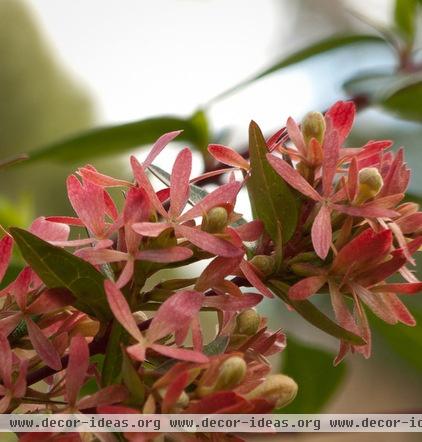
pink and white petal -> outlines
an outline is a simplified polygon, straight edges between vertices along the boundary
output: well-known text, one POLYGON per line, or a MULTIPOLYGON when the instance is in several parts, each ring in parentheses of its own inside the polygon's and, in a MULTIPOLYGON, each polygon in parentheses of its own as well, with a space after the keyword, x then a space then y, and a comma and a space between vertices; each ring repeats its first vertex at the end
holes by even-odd
POLYGON ((5 235, 0 241, 0 282, 1 282, 8 268, 10 260, 12 254, 13 244, 13 240, 9 235, 5 235))
POLYGON ((190 149, 185 147, 178 155, 173 166, 170 181, 170 204, 169 215, 173 218, 178 217, 182 212, 188 200, 190 191, 189 182, 192 166, 192 155, 190 149))
POLYGON ((62 369, 62 365, 59 354, 53 345, 44 334, 40 328, 27 316, 25 319, 28 331, 28 334, 33 347, 44 363, 51 368, 57 371, 62 369))
POLYGON ((95 238, 82 238, 84 239, 79 239, 64 241, 50 241, 50 244, 54 245, 58 247, 79 247, 95 243, 98 240, 95 238))
POLYGON ((106 211, 106 207, 104 199, 104 191, 102 187, 87 181, 82 184, 73 174, 67 178, 67 185, 68 197, 74 210, 87 228, 97 237, 101 237, 105 228, 104 216, 106 211))
POLYGON ((253 294, 245 294, 242 296, 220 295, 212 296, 206 296, 203 305, 204 307, 213 308, 219 310, 223 312, 236 312, 245 310, 254 307, 262 301, 263 297, 259 294, 251 293, 253 294))
POLYGON ((141 222, 139 223, 132 224, 132 229, 137 233, 144 236, 151 237, 157 237, 165 230, 173 227, 171 223, 157 222, 141 222))
POLYGON ((70 230, 69 226, 65 223, 54 222, 50 221, 43 217, 38 217, 31 225, 29 231, 40 238, 46 241, 67 241, 69 236, 70 230))
POLYGON ((294 122, 293 118, 289 117, 287 121, 286 126, 290 140, 291 140, 300 154, 306 157, 306 148, 304 139, 301 131, 299 127, 295 121, 294 122))
POLYGON ((209 153, 219 162, 227 165, 239 168, 245 170, 249 170, 249 162, 242 157, 239 153, 232 149, 223 145, 216 144, 212 144, 208 146, 209 153))
POLYGON ((155 159, 167 145, 169 143, 181 133, 184 131, 179 130, 178 131, 174 131, 167 133, 163 135, 157 140, 148 154, 142 165, 144 169, 148 168, 152 163, 155 159))
POLYGON ((73 406, 77 400, 78 394, 84 383, 87 374, 89 363, 89 349, 86 340, 83 336, 77 335, 72 338, 69 350, 69 357, 66 372, 66 391, 67 399, 73 406))
POLYGON ((125 265, 116 282, 116 286, 120 289, 127 285, 131 280, 134 273, 134 261, 131 257, 130 260, 129 258, 125 264, 125 265))
POLYGON ((175 293, 162 304, 154 317, 146 333, 146 335, 148 342, 153 342, 158 340, 169 334, 174 332, 190 322, 200 311, 204 298, 203 294, 192 290, 184 290, 175 293))
POLYGON ((276 172, 292 187, 315 201, 320 201, 321 197, 315 189, 292 167, 285 161, 277 157, 272 154, 267 154, 267 158, 269 162, 276 172))
POLYGON ((272 292, 268 288, 261 280, 252 264, 245 260, 242 260, 239 266, 243 274, 248 281, 260 292, 265 296, 269 298, 273 298, 274 296, 272 292))
POLYGON ((134 185, 126 180, 117 179, 107 175, 101 173, 88 167, 83 167, 78 169, 78 173, 85 181, 89 181, 99 186, 106 187, 130 187, 134 185))
POLYGON ((130 188, 127 193, 123 210, 123 224, 132 224, 134 223, 148 220, 151 212, 151 205, 146 192, 142 189, 137 187, 130 188))
POLYGON ((242 186, 243 182, 233 181, 219 187, 206 196, 193 207, 179 217, 179 222, 184 222, 200 216, 203 216, 211 209, 218 206, 234 205, 237 196, 242 186))
POLYGON ((325 115, 331 120, 334 128, 339 133, 340 137, 340 144, 343 144, 343 142, 350 132, 354 121, 356 109, 354 103, 351 101, 346 102, 342 101, 338 101, 327 111, 325 115))
POLYGON ((160 200, 157 196, 149 180, 143 167, 133 155, 131 158, 131 164, 134 176, 140 188, 144 189, 147 194, 149 199, 151 203, 154 207, 157 212, 165 218, 167 218, 167 213, 162 204, 160 200))
POLYGON ((327 277, 320 275, 322 276, 314 276, 308 277, 298 282, 291 287, 290 288, 288 293, 290 298, 296 300, 302 300, 306 299, 314 294, 316 294, 321 287, 327 282, 327 277))
POLYGON ((234 257, 245 254, 243 250, 229 242, 211 234, 195 228, 188 227, 184 225, 175 225, 175 232, 178 237, 184 237, 190 242, 203 250, 215 255, 227 257, 234 257))
POLYGON ((142 343, 144 339, 136 323, 132 313, 129 306, 124 296, 121 292, 113 282, 109 280, 104 280, 104 286, 108 302, 113 313, 113 314, 118 321, 126 330, 133 338, 142 343))
POLYGON ((115 250, 105 249, 84 248, 77 251, 75 255, 89 262, 93 265, 99 265, 107 263, 118 262, 125 261, 129 259, 129 255, 127 253, 115 250))
POLYGON ((163 345, 156 344, 152 344, 149 348, 163 355, 174 359, 192 362, 199 363, 205 363, 209 361, 209 358, 205 355, 199 352, 182 348, 170 347, 163 345))
POLYGON ((339 153, 340 143, 338 133, 336 130, 327 125, 327 129, 325 135, 322 148, 323 148, 322 175, 322 180, 323 194, 326 198, 331 194, 333 187, 333 181, 336 173, 337 167, 339 160, 339 153))
POLYGON ((154 262, 161 263, 168 263, 182 261, 190 258, 193 254, 192 250, 186 247, 175 246, 167 248, 159 249, 155 249, 143 250, 137 253, 136 259, 141 260, 154 262))
POLYGON ((331 211, 324 203, 320 209, 316 217, 312 226, 311 233, 312 241, 314 249, 317 254, 321 259, 325 259, 327 257, 332 241, 331 211))

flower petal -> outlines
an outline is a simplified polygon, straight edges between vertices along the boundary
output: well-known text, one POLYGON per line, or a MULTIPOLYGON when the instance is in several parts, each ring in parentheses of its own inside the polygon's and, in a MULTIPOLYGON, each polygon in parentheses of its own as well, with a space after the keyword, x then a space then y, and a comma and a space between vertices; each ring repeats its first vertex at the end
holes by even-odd
POLYGON ((182 212, 186 204, 189 197, 189 182, 192 166, 192 155, 189 148, 185 148, 177 155, 172 171, 170 181, 170 204, 169 215, 173 218, 178 217, 182 212))
POLYGON ((142 222, 138 223, 132 224, 132 229, 137 233, 144 236, 151 237, 157 237, 165 230, 172 227, 172 224, 168 223, 158 222, 142 222))
POLYGON ((334 129, 339 133, 340 137, 339 141, 341 145, 345 139, 349 134, 353 124, 356 112, 354 103, 351 101, 346 102, 342 101, 338 101, 327 111, 325 115, 331 119, 334 129))
POLYGON ((192 290, 183 290, 175 293, 161 305, 153 319, 146 333, 147 338, 149 342, 154 342, 175 331, 184 326, 191 321, 194 316, 198 314, 202 306, 205 297, 200 293, 192 290))
POLYGON ((236 258, 217 257, 209 263, 207 267, 203 270, 197 281, 194 288, 200 291, 204 291, 216 285, 223 281, 225 277, 233 273, 237 269, 242 258, 240 256, 236 258))
POLYGON ((85 338, 80 335, 72 337, 69 350, 69 358, 66 373, 66 389, 67 399, 71 405, 76 403, 78 394, 84 383, 89 364, 89 349, 85 338))
POLYGON ((340 153, 339 149, 340 145, 339 137, 337 131, 331 127, 331 122, 327 126, 322 148, 323 148, 322 175, 323 195, 327 197, 331 194, 333 186, 333 181, 335 176, 340 153))
POLYGON ((0 377, 4 386, 8 389, 10 389, 12 385, 12 374, 13 356, 8 339, 3 333, 0 333, 0 352, 2 360, 0 367, 0 377))
POLYGON ((244 254, 244 251, 240 248, 225 240, 201 230, 183 225, 179 225, 175 226, 176 236, 185 238, 190 242, 203 250, 216 255, 227 257, 235 257, 244 254))
POLYGON ((181 133, 184 131, 179 130, 178 131, 174 131, 167 133, 163 135, 157 140, 152 148, 148 154, 142 165, 144 169, 148 168, 159 154, 167 145, 169 143, 181 133))
POLYGON ((406 294, 414 294, 422 290, 422 282, 416 282, 412 283, 401 283, 381 284, 371 287, 371 291, 376 292, 386 293, 388 292, 406 294))
POLYGON ((290 288, 288 293, 290 298, 296 300, 303 300, 318 292, 318 291, 327 281, 327 277, 320 275, 322 276, 313 276, 303 279, 295 284, 290 288))
POLYGON ((35 350, 46 365, 53 369, 58 371, 62 369, 62 365, 60 357, 52 343, 48 339, 44 334, 40 328, 27 316, 25 319, 27 325, 28 333, 30 339, 33 346, 35 350))
POLYGON ((10 260, 12 254, 13 244, 13 240, 9 235, 5 235, 0 241, 0 282, 1 282, 7 270, 10 260))
POLYGON ((29 231, 45 241, 65 241, 69 238, 70 229, 68 225, 64 223, 52 222, 43 217, 38 217, 31 225, 29 231))
POLYGON ((269 298, 273 298, 274 296, 272 292, 268 288, 261 280, 257 274, 252 264, 245 260, 242 260, 239 267, 246 279, 260 292, 265 296, 269 298))
POLYGON ((209 361, 209 358, 205 355, 199 352, 182 348, 170 347, 164 345, 154 344, 149 347, 158 353, 171 358, 180 360, 193 362, 198 363, 205 363, 209 361))
POLYGON ((108 302, 113 313, 115 317, 119 322, 133 338, 142 343, 144 339, 134 319, 128 303, 127 302, 124 296, 121 292, 112 281, 108 280, 104 280, 104 286, 108 302))
POLYGON ((155 249, 143 250, 137 253, 136 259, 141 260, 162 263, 168 263, 182 261, 190 258, 193 254, 192 250, 186 247, 175 246, 167 248, 159 249, 155 249))
POLYGON ((290 140, 292 141, 298 151, 302 156, 306 157, 306 148, 304 139, 301 131, 299 127, 293 118, 289 117, 287 121, 286 126, 290 140))
POLYGON ((331 213, 331 212, 324 203, 320 209, 313 223, 311 233, 312 241, 315 251, 320 258, 325 259, 329 252, 332 240, 331 213))
POLYGON ((292 167, 285 161, 271 154, 267 154, 267 158, 269 162, 274 169, 289 185, 303 194, 316 201, 320 201, 321 197, 315 189, 292 167))
POLYGON ((214 308, 224 312, 236 312, 248 309, 253 307, 260 303, 263 299, 262 295, 253 293, 251 294, 245 294, 241 296, 222 295, 210 296, 206 296, 203 305, 205 307, 214 308))
POLYGON ((85 396, 78 402, 78 409, 82 410, 97 407, 105 406, 125 401, 128 397, 128 392, 126 388, 122 385, 111 385, 102 389, 91 395, 85 396))
POLYGON ((222 145, 216 144, 212 144, 208 146, 209 153, 219 162, 227 165, 239 168, 245 170, 249 170, 249 162, 246 160, 238 153, 234 150, 228 147, 222 145))

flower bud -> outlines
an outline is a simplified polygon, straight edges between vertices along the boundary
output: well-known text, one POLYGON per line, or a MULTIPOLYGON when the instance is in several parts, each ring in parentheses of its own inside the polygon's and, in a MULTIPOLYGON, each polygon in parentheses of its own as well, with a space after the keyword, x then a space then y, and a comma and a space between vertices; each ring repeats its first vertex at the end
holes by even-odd
POLYGON ((264 255, 255 255, 250 261, 250 263, 254 265, 264 276, 268 276, 274 272, 275 262, 274 264, 274 259, 272 256, 264 255))
POLYGON ((228 214, 227 210, 223 207, 215 207, 210 209, 208 213, 204 217, 202 223, 202 230, 211 233, 220 233, 224 230, 227 225, 228 221, 228 214))
POLYGON ((356 202, 359 204, 364 202, 371 198, 375 197, 380 191, 383 185, 383 180, 377 168, 373 167, 369 167, 367 168, 363 168, 359 173, 359 185, 358 192, 356 198, 356 202))
POLYGON ((322 144, 324 137, 326 127, 325 122, 323 115, 319 112, 309 112, 304 118, 301 126, 302 132, 306 145, 308 145, 311 139, 314 138, 321 144, 322 144))
POLYGON ((236 320, 236 324, 235 333, 250 336, 254 335, 258 330, 260 323, 260 317, 258 313, 257 313, 255 309, 249 309, 242 312, 237 316, 236 320))
POLYGON ((298 387, 295 381, 288 376, 281 374, 274 374, 267 377, 264 382, 246 395, 247 399, 263 398, 271 402, 275 402, 275 407, 278 408, 288 405, 295 397, 297 393, 298 387))
POLYGON ((227 359, 220 365, 215 383, 210 386, 199 386, 197 390, 198 396, 202 397, 217 391, 232 389, 241 383, 246 376, 247 366, 245 361, 241 357, 233 356, 227 359))

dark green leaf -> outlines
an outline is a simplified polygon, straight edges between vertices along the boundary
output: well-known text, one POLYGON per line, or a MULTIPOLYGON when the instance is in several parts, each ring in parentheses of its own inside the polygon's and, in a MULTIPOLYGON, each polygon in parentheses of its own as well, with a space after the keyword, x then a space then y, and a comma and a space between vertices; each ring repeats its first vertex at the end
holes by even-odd
POLYGON ((420 122, 422 122, 422 80, 420 79, 411 83, 395 89, 380 99, 380 105, 387 111, 392 113, 400 118, 420 122))
POLYGON ((80 310, 96 317, 99 319, 111 318, 111 313, 106 299, 103 285, 105 277, 87 262, 61 248, 54 246, 25 230, 17 228, 11 228, 10 232, 17 244, 25 260, 37 274, 48 288, 65 288, 69 290, 75 298, 74 306, 80 310))
POLYGON ((276 240, 278 232, 279 224, 281 226, 283 242, 287 242, 294 232, 297 223, 298 209, 297 200, 292 190, 274 170, 268 162, 265 156, 268 152, 264 138, 260 129, 255 122, 252 121, 249 128, 249 150, 251 170, 251 175, 247 182, 247 188, 254 218, 262 220, 268 233, 273 240, 276 240))
POLYGON ((117 383, 119 383, 122 372, 123 357, 121 345, 127 341, 127 333, 116 319, 114 319, 112 325, 110 336, 108 340, 105 354, 104 363, 102 369, 102 385, 103 387, 117 383))
POLYGON ((269 288, 280 298, 295 309, 301 316, 314 326, 330 335, 356 345, 362 345, 366 343, 361 337, 341 327, 327 316, 323 313, 308 300, 298 301, 294 301, 289 298, 286 291, 286 285, 278 280, 270 280, 268 283, 269 288))
POLYGON ((282 372, 292 377, 297 383, 299 387, 298 393, 294 401, 286 407, 276 411, 282 413, 291 413, 295 414, 304 413, 316 413, 320 412, 344 379, 346 368, 344 363, 334 368, 333 361, 335 355, 325 350, 312 346, 307 345, 293 338, 289 334, 287 346, 283 353, 283 359, 282 372))
POLYGON ((133 365, 131 360, 128 355, 124 351, 123 355, 122 368, 122 378, 123 382, 129 391, 130 393, 130 403, 134 405, 138 405, 144 403, 145 390, 145 386, 142 381, 137 371, 133 365))
POLYGON ((422 307, 417 308, 412 308, 411 312, 416 320, 417 324, 415 327, 410 327, 403 324, 391 325, 386 323, 372 315, 371 324, 382 336, 387 342, 390 347, 397 353, 419 370, 422 371, 422 307))
POLYGON ((228 345, 229 341, 229 337, 227 336, 219 336, 215 338, 215 340, 209 343, 205 346, 204 347, 203 352, 204 354, 209 356, 213 356, 224 353, 228 345))
POLYGON ((26 164, 41 160, 70 161, 120 154, 132 149, 153 143, 164 133, 176 130, 184 130, 177 140, 190 142, 203 152, 208 141, 208 131, 205 117, 202 112, 198 112, 190 119, 166 116, 147 119, 135 122, 119 125, 96 128, 67 139, 46 146, 32 152, 26 164))
POLYGON ((416 29, 417 0, 396 0, 395 3, 394 17, 396 26, 406 40, 411 44, 414 40, 416 29))
POLYGON ((345 46, 357 44, 379 43, 386 44, 385 40, 374 35, 337 35, 318 42, 312 45, 298 51, 278 61, 268 68, 217 96, 213 101, 217 101, 258 80, 282 69, 310 58, 345 46))

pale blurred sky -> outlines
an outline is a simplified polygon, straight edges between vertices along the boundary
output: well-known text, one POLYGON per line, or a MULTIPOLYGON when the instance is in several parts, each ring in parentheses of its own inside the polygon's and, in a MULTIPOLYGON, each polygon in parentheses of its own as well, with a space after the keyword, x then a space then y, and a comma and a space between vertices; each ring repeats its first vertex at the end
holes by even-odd
MULTIPOLYGON (((128 121, 158 114, 188 114, 217 94, 266 66, 280 54, 290 52, 292 34, 300 37, 301 29, 294 30, 295 4, 292 0, 158 0, 151 1, 133 0, 59 0, 29 0, 41 23, 50 42, 63 61, 87 86, 96 100, 101 122, 113 122, 128 121), (286 16, 281 15, 285 6, 286 16), (280 41, 286 42, 280 47, 280 41)), ((244 131, 250 119, 255 119, 265 128, 272 129, 282 125, 288 115, 301 116, 305 110, 313 109, 321 100, 322 85, 315 85, 309 72, 298 67, 283 72, 282 79, 276 75, 213 107, 210 113, 214 126, 218 128, 230 125, 244 131)), ((357 9, 364 5, 365 12, 383 21, 388 20, 390 0, 348 0, 348 4, 357 9)), ((340 60, 336 70, 349 69, 340 60)), ((327 103, 332 99, 327 95, 327 103)))

